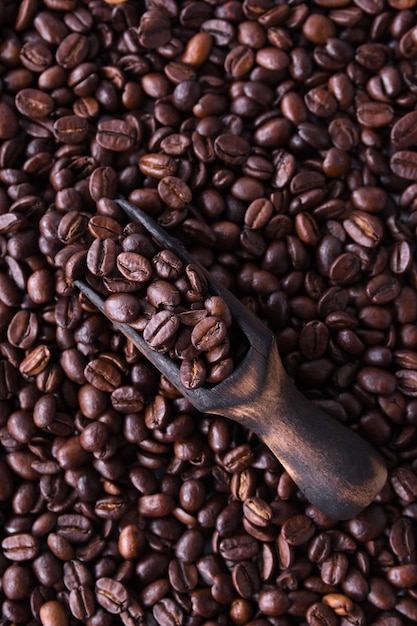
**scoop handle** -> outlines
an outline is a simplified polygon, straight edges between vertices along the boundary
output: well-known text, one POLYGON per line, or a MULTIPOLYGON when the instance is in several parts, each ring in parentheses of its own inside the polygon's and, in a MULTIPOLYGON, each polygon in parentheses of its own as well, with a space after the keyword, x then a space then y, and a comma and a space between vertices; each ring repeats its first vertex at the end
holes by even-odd
POLYGON ((383 460, 370 444, 356 433, 335 419, 326 414, 301 394, 286 373, 275 348, 271 353, 263 389, 253 402, 227 409, 222 413, 250 428, 260 437, 285 468, 308 500, 331 518, 340 520, 352 518, 369 505, 385 484, 387 471, 383 460))
POLYGON ((288 380, 288 389, 283 390, 283 399, 277 419, 271 420, 263 438, 266 444, 279 459, 308 500, 330 517, 336 519, 347 519, 353 517, 370 504, 385 484, 387 471, 381 458, 368 442, 336 420, 331 418, 316 407, 297 391, 288 380))

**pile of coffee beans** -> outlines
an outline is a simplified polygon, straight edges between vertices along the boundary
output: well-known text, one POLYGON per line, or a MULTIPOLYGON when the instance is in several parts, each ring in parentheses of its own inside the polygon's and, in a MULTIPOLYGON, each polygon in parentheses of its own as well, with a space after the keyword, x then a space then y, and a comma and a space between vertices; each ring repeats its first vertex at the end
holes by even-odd
POLYGON ((408 626, 417 622, 417 110, 417 0, 3 0, 0 4, 0 592, 1 624, 72 626, 408 626), (197 260, 274 331, 285 368, 304 395, 373 444, 388 463, 388 484, 366 510, 351 520, 336 522, 308 503, 283 468, 254 434, 223 418, 200 414, 74 286, 73 276, 87 265, 90 281, 99 291, 111 285, 107 308, 120 315, 118 284, 126 285, 126 253, 133 252, 151 262, 156 254, 114 200, 127 197, 183 243, 197 260), (123 259, 115 276, 99 275, 113 251, 123 259), (133 250, 123 248, 129 238, 139 245, 133 250))
MULTIPOLYGON (((144 228, 134 223, 129 223, 119 237, 118 228, 106 228, 116 237, 95 238, 88 250, 83 264, 84 255, 80 250, 70 257, 66 265, 66 275, 69 280, 79 276, 93 284, 107 295, 104 305, 104 313, 110 320, 127 324, 142 332, 146 344, 153 350, 169 354, 173 360, 180 360, 179 374, 181 383, 186 389, 195 389, 206 383, 218 383, 226 379, 234 370, 234 361, 230 355, 231 343, 228 331, 232 323, 231 312, 226 302, 221 296, 209 294, 207 279, 201 267, 193 263, 184 264, 174 252, 168 249, 158 248, 144 228), (98 286, 94 277, 103 278, 98 286)), ((93 224, 89 232, 93 234, 97 232, 93 224)))

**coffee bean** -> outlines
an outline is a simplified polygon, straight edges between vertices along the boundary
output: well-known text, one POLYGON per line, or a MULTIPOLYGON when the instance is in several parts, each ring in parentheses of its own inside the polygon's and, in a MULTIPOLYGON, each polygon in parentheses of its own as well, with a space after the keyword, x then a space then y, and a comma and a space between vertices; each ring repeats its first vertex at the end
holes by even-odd
POLYGON ((42 91, 31 88, 21 89, 17 94, 15 101, 17 110, 23 115, 31 119, 43 118, 50 115, 54 107, 54 103, 52 97, 48 94, 42 91))
POLYGON ((124 585, 116 580, 107 577, 103 577, 96 580, 95 589, 97 601, 105 610, 112 614, 119 614, 126 610, 129 603, 129 595, 124 585))
POLYGON ((179 320, 178 316, 171 312, 166 310, 162 310, 154 315, 145 326, 143 336, 145 340, 153 350, 166 352, 174 340, 179 327, 179 320))
POLYGON ((217 137, 214 143, 214 149, 218 157, 226 163, 232 165, 238 165, 243 163, 249 155, 250 146, 243 138, 230 134, 222 134, 217 137))
POLYGON ((98 124, 96 136, 97 141, 100 146, 108 150, 115 152, 122 152, 133 148, 137 140, 135 129, 123 120, 111 119, 103 121, 98 124))
POLYGON ((405 150, 401 150, 403 151, 398 151, 393 154, 390 160, 390 166, 393 173, 402 178, 412 180, 415 178, 416 171, 417 158, 414 152, 405 150))
POLYGON ((383 229, 380 220, 376 217, 362 211, 353 211, 348 219, 346 219, 343 223, 345 229, 352 239, 357 243, 366 247, 372 248, 378 245, 383 235, 383 229))
POLYGON ((310 521, 312 520, 301 514, 290 517, 284 524, 281 530, 284 539, 291 545, 301 545, 310 539, 314 533, 314 527, 310 521))
POLYGON ((84 61, 88 55, 89 49, 88 39, 84 35, 77 33, 71 33, 66 37, 65 37, 59 45, 56 52, 56 62, 65 69, 72 69, 84 61))
POLYGON ((108 216, 96 215, 89 219, 88 224, 88 229, 91 235, 96 238, 100 238, 105 239, 110 238, 116 242, 119 238, 122 233, 122 228, 120 224, 114 219, 108 216))
POLYGON ((138 38, 141 45, 145 48, 150 49, 157 48, 166 44, 171 39, 170 24, 167 15, 158 9, 154 9, 144 12, 141 17, 138 34, 138 38))
POLYGON ((208 316, 199 321, 193 329, 191 336, 191 341, 194 347, 201 352, 211 350, 219 345, 224 340, 226 333, 226 328, 225 323, 211 316, 208 316))
POLYGON ((77 115, 66 115, 56 120, 54 124, 54 131, 57 141, 61 141, 63 143, 72 145, 81 143, 87 139, 89 128, 88 121, 84 118, 77 115))
POLYGON ((330 607, 323 602, 316 602, 309 607, 306 615, 308 626, 318 626, 319 624, 323 624, 327 626, 335 626, 337 623, 337 618, 335 614, 330 607))
POLYGON ((390 138, 393 145, 398 149, 403 150, 411 146, 415 143, 416 127, 417 116, 416 116, 415 112, 411 112, 404 115, 397 120, 391 130, 390 138))
POLYGON ((139 159, 139 169, 144 174, 160 180, 167 176, 173 176, 176 174, 177 168, 176 164, 173 158, 168 155, 151 153, 143 156, 139 159))
POLYGON ((1 545, 5 556, 8 559, 19 562, 24 561, 31 560, 37 556, 40 548, 39 540, 35 537, 26 533, 17 533, 4 538, 1 545))
POLYGON ((392 107, 385 103, 365 102, 357 107, 356 113, 359 123, 367 127, 374 128, 382 127, 387 125, 392 121, 394 113, 392 107))
POLYGON ((175 507, 175 504, 173 500, 170 496, 163 493, 158 494, 144 495, 139 500, 139 510, 142 515, 152 517, 157 517, 170 515, 175 507))
POLYGON ((93 274, 97 276, 110 276, 115 266, 117 250, 113 240, 109 238, 102 239, 100 238, 96 238, 91 245, 88 251, 86 259, 87 269, 93 274))
POLYGON ((93 200, 97 202, 101 197, 114 198, 117 191, 117 176, 115 170, 109 166, 103 166, 95 169, 90 176, 89 187, 90 194, 93 200))
POLYGON ((39 618, 43 626, 50 624, 52 626, 58 626, 58 624, 62 624, 62 626, 67 626, 69 623, 68 615, 66 610, 63 604, 56 600, 50 600, 44 603, 43 603, 39 610, 39 618))
POLYGON ((122 378, 119 369, 108 360, 101 358, 89 362, 86 367, 84 373, 86 380, 99 390, 102 391, 112 391, 120 385, 122 378))
POLYGON ((187 389, 195 389, 202 386, 206 379, 206 368, 204 362, 201 358, 197 357, 191 360, 183 359, 181 363, 179 372, 181 384, 187 389))
POLYGON ((245 561, 252 558, 258 552, 258 541, 249 535, 235 535, 237 536, 222 539, 219 548, 221 555, 228 560, 236 562, 239 561, 245 561))
POLYGON ((139 315, 141 310, 140 301, 135 295, 126 293, 127 294, 113 294, 106 299, 104 306, 104 312, 110 319, 117 322, 128 323, 133 322, 139 315))
POLYGON ((290 601, 287 595, 282 591, 276 588, 275 590, 261 591, 258 598, 259 609, 266 615, 271 616, 277 616, 281 615, 287 611, 290 605, 290 601))

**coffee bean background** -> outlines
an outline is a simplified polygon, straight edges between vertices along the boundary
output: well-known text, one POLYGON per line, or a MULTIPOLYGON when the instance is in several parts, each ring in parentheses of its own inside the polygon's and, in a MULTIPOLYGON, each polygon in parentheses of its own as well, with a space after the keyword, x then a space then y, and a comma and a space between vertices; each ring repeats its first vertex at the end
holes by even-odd
MULTIPOLYGON (((0 4, 0 572, 1 623, 52 626, 158 626, 407 626, 417 621, 417 236, 417 0, 126 0, 4 0, 0 4), (114 199, 125 196, 185 243, 191 254, 274 330, 285 367, 305 396, 372 443, 386 460, 390 479, 366 511, 346 522, 332 521, 307 502, 281 466, 253 434, 220 417, 201 415, 74 289, 73 279, 88 266, 93 287, 105 281, 114 295, 126 290, 126 264, 112 275, 122 243, 149 259, 159 252, 127 222, 114 199)), ((178 268, 163 256, 157 265, 170 281, 178 268)))

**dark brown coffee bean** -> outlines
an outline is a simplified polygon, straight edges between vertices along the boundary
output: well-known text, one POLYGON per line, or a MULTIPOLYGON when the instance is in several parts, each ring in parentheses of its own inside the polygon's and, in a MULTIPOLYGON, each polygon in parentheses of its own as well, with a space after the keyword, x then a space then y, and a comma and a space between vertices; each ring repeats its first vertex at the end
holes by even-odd
POLYGON ((259 608, 263 614, 270 616, 278 616, 286 613, 290 605, 290 600, 286 593, 279 589, 269 590, 259 592, 258 602, 259 608))
POLYGON ((397 383, 399 390, 407 396, 415 397, 417 392, 417 386, 416 388, 417 379, 414 371, 408 370, 397 370, 396 375, 397 379, 397 383))
POLYGON ((150 347, 158 351, 166 352, 173 342, 179 328, 179 317, 166 309, 155 314, 145 326, 143 337, 150 347))
POLYGON ((121 384, 122 377, 119 369, 108 360, 103 358, 99 358, 93 360, 88 363, 84 371, 85 379, 100 391, 109 391, 111 392, 117 388, 121 384))
POLYGON ((386 103, 378 102, 365 102, 360 104, 359 104, 356 110, 356 115, 360 124, 370 128, 377 128, 387 126, 392 121, 394 114, 392 107, 386 103))
POLYGON ((249 155, 250 147, 246 140, 235 135, 229 134, 222 134, 217 137, 214 143, 214 149, 217 156, 227 164, 234 165, 243 164, 249 155))
POLYGON ((256 593, 259 591, 260 583, 259 575, 253 563, 249 561, 243 561, 234 565, 232 572, 232 580, 233 586, 240 596, 244 598, 249 599, 256 593))
POLYGON ((7 337, 11 344, 24 350, 32 347, 38 334, 39 327, 38 318, 34 312, 24 311, 23 310, 16 313, 10 323, 7 333, 7 337))
POLYGON ((227 330, 225 323, 211 316, 208 316, 199 321, 193 329, 191 336, 191 340, 194 347, 201 352, 205 352, 213 349, 222 343, 226 335, 227 330))
POLYGON ((314 527, 310 519, 304 515, 300 514, 290 517, 283 525, 281 531, 284 538, 290 545, 300 545, 308 541, 314 535, 314 527))
POLYGON ((175 503, 172 497, 163 493, 158 493, 150 495, 145 495, 140 497, 138 503, 140 514, 149 517, 163 517, 171 514, 175 507, 175 503))
POLYGON ((374 304, 386 304, 396 299, 400 292, 401 286, 398 279, 387 274, 379 274, 373 278, 367 283, 366 290, 368 296, 374 304))
POLYGON ((325 353, 327 348, 329 337, 329 333, 325 324, 319 321, 311 321, 306 324, 300 334, 299 341, 299 349, 306 358, 313 359, 321 358, 325 353))
POLYGON ((104 197, 112 199, 116 196, 117 188, 117 175, 114 169, 109 166, 103 166, 95 169, 91 174, 89 182, 89 189, 92 200, 97 201, 104 197))
POLYGON ((334 626, 338 623, 338 619, 332 609, 323 602, 316 602, 309 607, 306 614, 307 622, 310 626, 317 626, 321 625, 330 626, 334 626))
POLYGON ((203 385, 207 377, 206 368, 204 362, 201 358, 195 357, 193 360, 183 359, 181 363, 179 372, 181 384, 187 389, 195 389, 203 385))
POLYGON ((97 276, 108 276, 112 273, 116 263, 117 248, 113 240, 109 238, 102 239, 100 238, 96 238, 91 245, 86 256, 86 261, 87 267, 91 273, 97 276))
POLYGON ((63 143, 72 145, 81 143, 87 139, 89 128, 88 121, 84 118, 77 115, 65 115, 54 122, 54 131, 56 139, 63 143))
POLYGON ((112 119, 103 121, 98 124, 96 138, 99 145, 108 150, 115 152, 121 152, 129 150, 134 147, 137 140, 135 129, 124 120, 112 119))
POLYGON ((190 563, 184 563, 182 560, 172 559, 169 564, 168 573, 170 583, 175 590, 181 593, 185 593, 193 589, 197 586, 198 578, 198 572, 196 566, 190 563))
POLYGON ((56 60, 59 65, 65 69, 72 69, 83 62, 87 57, 89 50, 88 38, 79 33, 71 33, 61 41, 56 52, 56 60))
POLYGON ((49 116, 53 112, 54 104, 52 97, 48 94, 42 91, 31 88, 19 90, 15 100, 17 110, 23 115, 31 119, 44 118, 49 116))
POLYGON ((129 323, 137 319, 141 311, 141 306, 140 301, 136 295, 120 293, 118 294, 113 294, 107 298, 104 304, 104 313, 113 321, 125 323, 129 323))
POLYGON ((328 91, 320 87, 316 87, 307 92, 304 98, 307 108, 315 115, 319 117, 330 117, 337 111, 337 102, 335 97, 328 91))
POLYGON ((158 624, 162 626, 172 626, 177 623, 181 623, 184 619, 184 615, 183 611, 178 603, 171 599, 172 598, 167 597, 162 599, 154 605, 152 612, 154 617, 158 624))
POLYGON ((21 562, 34 559, 38 554, 40 547, 39 539, 27 533, 17 533, 4 538, 1 544, 5 557, 13 561, 21 562))
POLYGON ((96 238, 107 239, 107 238, 112 239, 116 242, 119 238, 122 233, 122 226, 114 219, 108 216, 104 215, 95 215, 89 219, 88 224, 88 229, 91 235, 96 238))
POLYGON ((22 375, 30 377, 38 374, 43 371, 48 364, 50 359, 50 352, 49 348, 45 344, 41 344, 31 350, 27 355, 21 362, 19 366, 19 370, 22 375))
POLYGON ((393 173, 402 178, 409 180, 415 180, 416 175, 417 171, 417 157, 415 152, 404 150, 402 151, 394 152, 390 160, 390 166, 393 173))
POLYGON ((192 201, 192 192, 186 183, 180 179, 174 176, 164 176, 160 181, 158 185, 158 192, 161 199, 170 209, 179 210, 183 209, 192 201))
POLYGON ((381 222, 378 218, 363 211, 353 211, 348 218, 343 223, 345 229, 352 239, 357 243, 366 247, 372 248, 378 246, 383 236, 383 227, 381 222))
POLYGON ((144 48, 151 49, 157 48, 168 43, 171 37, 170 24, 168 17, 165 13, 157 9, 153 9, 143 13, 140 20, 138 34, 139 42, 144 48))
POLYGON ((253 497, 246 499, 243 503, 243 514, 249 521, 257 526, 268 526, 273 516, 272 510, 268 503, 258 497, 253 497))
POLYGON ((321 562, 321 578, 326 584, 333 585, 339 585, 345 577, 349 566, 348 558, 344 553, 338 552, 328 557, 321 562))
POLYGON ((417 116, 415 111, 407 113, 398 119, 392 127, 390 137, 392 143, 397 149, 402 150, 410 147, 415 143, 417 136, 417 116))
POLYGON ((39 619, 43 626, 50 624, 53 626, 60 624, 63 626, 67 626, 69 624, 69 620, 67 611, 63 604, 57 600, 48 600, 41 605, 39 609, 39 619))
POLYGON ((249 535, 235 535, 237 536, 222 539, 219 547, 220 553, 225 559, 236 562, 237 561, 246 561, 254 556, 258 551, 258 541, 249 535))
POLYGON ((121 413, 126 414, 137 412, 142 410, 144 405, 144 399, 141 391, 136 387, 129 385, 124 385, 114 390, 111 395, 111 401, 113 408, 121 413))
POLYGON ((150 262, 143 256, 134 252, 123 252, 118 255, 116 261, 117 267, 122 275, 129 280, 141 283, 148 281, 151 277, 152 273, 152 268, 150 262))
POLYGON ((139 169, 144 174, 160 180, 167 176, 172 176, 176 174, 177 166, 173 158, 168 155, 154 153, 150 153, 139 158, 139 169))
POLYGON ((105 577, 97 579, 95 586, 96 598, 99 604, 108 612, 114 614, 119 614, 126 610, 129 602, 129 595, 124 585, 116 580, 105 577))

